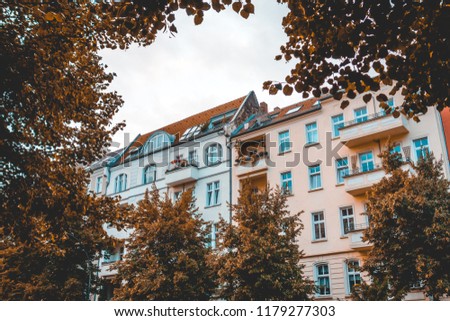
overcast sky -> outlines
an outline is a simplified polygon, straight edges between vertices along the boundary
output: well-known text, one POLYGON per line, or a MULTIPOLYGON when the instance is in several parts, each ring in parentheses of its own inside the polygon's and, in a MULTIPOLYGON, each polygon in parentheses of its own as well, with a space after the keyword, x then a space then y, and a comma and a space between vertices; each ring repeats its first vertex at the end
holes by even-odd
POLYGON ((275 1, 255 0, 255 14, 245 20, 231 9, 218 13, 212 10, 206 13, 202 25, 195 26, 192 18, 180 12, 175 20, 178 32, 174 38, 167 33, 161 33, 153 45, 146 47, 133 46, 130 50, 103 51, 104 63, 108 65, 108 70, 118 74, 110 88, 118 91, 126 102, 115 118, 115 122, 125 120, 127 125, 124 131, 115 135, 114 141, 123 145, 124 133, 129 133, 131 140, 138 134, 143 134, 191 115, 227 102, 247 94, 250 90, 254 90, 260 102, 268 102, 270 110, 277 106, 282 107, 301 100, 301 96, 295 93, 287 98, 282 93, 272 96, 262 89, 262 83, 266 80, 283 80, 293 66, 281 61, 275 61, 274 57, 281 52, 279 48, 288 40, 281 26, 282 17, 286 15, 288 9, 275 1))

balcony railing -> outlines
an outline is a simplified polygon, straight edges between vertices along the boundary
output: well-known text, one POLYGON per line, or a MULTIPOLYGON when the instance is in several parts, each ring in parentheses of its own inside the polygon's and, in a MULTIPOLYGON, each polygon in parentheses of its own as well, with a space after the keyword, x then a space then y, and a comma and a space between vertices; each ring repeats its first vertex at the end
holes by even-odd
POLYGON ((362 195, 368 191, 373 185, 377 183, 385 176, 385 172, 380 164, 375 164, 371 169, 367 170, 363 170, 358 167, 353 168, 348 174, 344 176, 344 183, 346 192, 354 196, 362 195))
POLYGON ((168 186, 173 186, 181 184, 188 183, 198 180, 198 163, 195 161, 179 160, 181 161, 172 162, 166 172, 166 176, 165 181, 168 186))
POLYGON ((346 122, 343 127, 339 130, 341 142, 345 143, 347 147, 352 147, 364 144, 366 144, 379 139, 390 136, 394 136, 404 134, 409 132, 408 125, 406 118, 402 116, 396 118, 391 114, 387 114, 383 112, 381 112, 365 116, 363 120, 356 119, 346 122))
POLYGON ((374 163, 373 168, 364 170, 359 167, 355 167, 351 169, 350 169, 346 175, 344 175, 344 178, 358 175, 375 171, 382 169, 382 164, 375 164, 374 163))

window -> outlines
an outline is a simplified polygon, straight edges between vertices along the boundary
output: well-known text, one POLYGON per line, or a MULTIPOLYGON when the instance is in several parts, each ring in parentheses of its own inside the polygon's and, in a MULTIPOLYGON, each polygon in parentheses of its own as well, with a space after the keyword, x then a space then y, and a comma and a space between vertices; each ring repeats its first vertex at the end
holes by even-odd
POLYGON ((329 269, 328 264, 320 264, 315 266, 316 288, 316 294, 320 296, 331 295, 330 282, 329 269))
POLYGON ((370 171, 374 169, 373 155, 372 152, 364 152, 366 153, 361 153, 359 156, 360 164, 360 168, 361 172, 365 172, 370 171))
POLYGON ((287 195, 291 195, 293 190, 292 181, 292 174, 290 171, 281 174, 281 182, 282 192, 287 195))
POLYGON ((359 269, 359 261, 355 260, 351 260, 347 262, 346 267, 346 271, 348 283, 347 292, 349 295, 352 291, 354 286, 358 284, 361 284, 361 277, 359 269))
POLYGON ((115 262, 120 261, 123 259, 124 251, 124 247, 120 247, 120 248, 115 249, 112 253, 106 250, 103 253, 103 263, 111 263, 115 262))
POLYGON ((427 157, 426 156, 428 152, 429 154, 429 149, 428 138, 426 137, 422 137, 424 138, 417 139, 413 141, 414 148, 416 157, 416 160, 427 157))
POLYGON ((216 143, 215 144, 209 145, 206 149, 206 164, 209 166, 216 164, 221 162, 222 158, 222 147, 220 144, 216 143))
POLYGON ((207 206, 212 206, 219 205, 220 197, 220 181, 215 181, 217 182, 208 183, 207 186, 207 203, 206 201, 207 206))
POLYGON ((316 213, 312 213, 313 233, 313 240, 321 240, 326 238, 324 215, 324 213, 322 212, 314 212, 316 213))
POLYGON ((127 186, 127 175, 125 174, 120 174, 120 175, 116 177, 115 182, 115 191, 116 193, 121 192, 125 190, 126 190, 127 186))
POLYGON ((345 235, 354 230, 354 216, 353 209, 350 205, 349 207, 344 207, 340 208, 341 224, 343 235, 345 235))
POLYGON ((392 154, 397 153, 401 154, 401 148, 399 144, 397 144, 393 146, 390 152, 392 154))
POLYGON ((211 230, 210 234, 207 238, 208 241, 207 242, 206 247, 214 249, 216 248, 217 229, 217 228, 216 224, 211 224, 211 230))
POLYGON ((100 175, 98 178, 97 176, 96 185, 96 193, 100 193, 102 190, 102 178, 100 175))
POLYGON ((343 127, 344 127, 344 118, 343 114, 338 114, 340 115, 333 116, 332 119, 332 131, 333 137, 337 137, 341 134, 339 134, 339 129, 343 127))
POLYGON ((291 147, 291 145, 289 131, 279 132, 279 153, 284 153, 290 151, 291 147))
POLYGON ((386 115, 388 110, 389 110, 389 113, 392 113, 395 109, 394 98, 390 96, 386 102, 387 106, 388 104, 388 109, 386 109, 380 108, 383 115, 386 115))
POLYGON ((143 184, 147 184, 152 183, 156 180, 156 166, 154 165, 150 165, 146 167, 145 167, 144 171, 143 184))
POLYGON ((145 144, 144 149, 144 153, 146 153, 158 150, 170 145, 170 141, 168 135, 164 133, 161 133, 154 136, 145 144))
POLYGON ((188 160, 189 164, 193 165, 198 166, 198 158, 197 151, 195 150, 191 151, 189 151, 188 160))
POLYGON ((344 177, 349 174, 348 161, 347 157, 344 158, 336 160, 336 170, 337 180, 337 184, 341 184, 344 183, 344 177))
POLYGON ((354 112, 355 121, 358 123, 367 121, 368 120, 367 109, 366 107, 360 107, 362 108, 355 109, 354 112))
POLYGON ((174 202, 178 201, 181 195, 181 191, 176 191, 178 192, 174 192, 173 196, 174 200, 174 202))
POLYGON ((318 189, 322 187, 321 182, 321 176, 320 169, 320 165, 317 165, 309 167, 309 176, 310 190, 313 190, 318 189))
POLYGON ((308 144, 317 143, 318 141, 318 132, 317 123, 315 122, 311 123, 306 125, 306 143, 308 144))

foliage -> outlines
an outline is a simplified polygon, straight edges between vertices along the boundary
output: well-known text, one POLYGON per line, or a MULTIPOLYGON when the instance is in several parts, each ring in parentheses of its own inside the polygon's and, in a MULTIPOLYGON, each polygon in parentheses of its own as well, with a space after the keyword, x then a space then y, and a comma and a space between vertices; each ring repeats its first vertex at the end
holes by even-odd
MULTIPOLYGON (((362 269, 374 280, 369 284, 365 284, 354 294, 357 299, 382 300, 389 298, 396 300, 402 299, 412 287, 420 284, 428 295, 437 300, 443 296, 450 294, 450 281, 449 277, 450 265, 450 221, 449 216, 450 204, 449 183, 443 175, 442 168, 442 162, 437 162, 432 154, 420 160, 416 166, 412 165, 415 172, 411 174, 399 167, 390 170, 390 174, 373 187, 368 195, 368 206, 367 210, 370 220, 370 227, 365 231, 364 239, 373 244, 362 269)), ((382 158, 396 158, 396 155, 387 151, 382 154, 382 158)))
POLYGON ((233 214, 233 224, 229 224, 222 219, 219 225, 218 248, 220 255, 217 263, 217 267, 220 284, 218 296, 223 299, 230 300, 307 300, 313 289, 313 285, 303 276, 303 266, 299 262, 303 255, 296 242, 303 228, 300 218, 300 213, 292 214, 287 210, 286 197, 279 188, 274 191, 269 189, 255 194, 250 182, 246 180, 241 188, 237 204, 232 206, 233 214))
POLYGON ((151 194, 147 191, 143 200, 139 202, 137 210, 133 212, 129 222, 130 227, 134 229, 127 243, 127 253, 124 260, 118 264, 117 284, 121 285, 114 293, 114 299, 119 300, 208 300, 212 295, 216 286, 214 272, 210 264, 213 258, 211 249, 206 247, 208 230, 193 204, 192 192, 190 190, 183 193, 180 198, 174 203, 166 196, 162 200, 155 186, 151 194))
MULTIPOLYGON (((391 95, 400 90, 405 99, 400 108, 401 112, 411 117, 427 112, 428 106, 435 106, 440 110, 450 105, 448 88, 450 84, 448 75, 450 70, 449 60, 450 52, 448 23, 450 16, 450 9, 448 1, 385 0, 381 1, 353 0, 319 0, 315 1, 303 0, 277 0, 288 5, 289 12, 282 22, 288 41, 281 49, 282 55, 277 56, 276 60, 297 61, 287 78, 284 84, 268 81, 263 86, 273 94, 282 88, 287 96, 295 90, 307 99, 310 91, 316 97, 329 92, 339 101, 344 95, 349 99, 353 99, 359 94, 365 93, 364 99, 367 103, 371 98, 369 91, 378 91, 382 84, 393 85, 391 95), (372 70, 378 73, 374 78, 372 70)), ((380 93, 376 98, 387 109, 387 97, 380 93)), ((350 104, 346 98, 341 105, 343 109, 350 104)), ((398 117, 400 111, 396 110, 393 115, 398 117)))

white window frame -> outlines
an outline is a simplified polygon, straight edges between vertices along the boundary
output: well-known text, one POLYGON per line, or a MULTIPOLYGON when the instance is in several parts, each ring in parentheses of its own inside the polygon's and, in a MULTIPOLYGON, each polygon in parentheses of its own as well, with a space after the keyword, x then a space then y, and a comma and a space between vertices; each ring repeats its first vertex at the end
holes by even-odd
POLYGON ((348 157, 344 157, 343 158, 337 159, 335 160, 336 170, 336 180, 338 185, 343 184, 344 182, 344 176, 348 175, 349 173, 348 157))
POLYGON ((127 188, 127 174, 123 173, 116 176, 115 181, 115 193, 119 193, 125 191, 127 188))
POLYGON ((206 162, 208 166, 211 166, 220 163, 222 160, 222 156, 223 154, 222 149, 222 145, 218 143, 213 143, 215 144, 208 145, 206 148, 206 162))
POLYGON ((427 152, 430 153, 429 141, 428 136, 424 136, 413 140, 414 154, 415 160, 418 161, 419 161, 420 158, 425 157, 427 152), (426 144, 422 144, 421 142, 424 140, 426 140, 426 144), (416 143, 416 142, 420 142, 420 145, 421 146, 417 146, 416 143), (418 154, 420 151, 420 157, 418 154))
POLYGON ((103 177, 102 176, 98 176, 96 180, 96 193, 98 193, 102 192, 103 177))
POLYGON ((289 130, 284 130, 286 131, 279 132, 278 134, 279 152, 280 154, 288 152, 291 150, 290 132, 289 130))
POLYGON ((145 167, 143 173, 143 184, 148 184, 152 183, 156 181, 156 166, 154 165, 149 165, 145 167), (151 176, 150 174, 151 172, 151 176), (150 179, 151 177, 151 181, 150 179))
POLYGON ((358 108, 354 110, 354 118, 356 122, 356 123, 360 123, 364 122, 368 120, 368 115, 367 106, 363 106, 363 107, 358 108), (364 111, 364 113, 359 113, 360 111, 364 111))
POLYGON ((280 174, 281 186, 282 192, 287 195, 292 195, 293 193, 293 180, 292 173, 291 171, 287 171, 280 174), (288 177, 284 175, 289 175, 289 177, 288 177))
POLYGON ((309 166, 308 168, 309 178, 309 186, 310 190, 314 190, 321 189, 322 187, 321 173, 321 169, 320 164, 316 164, 318 165, 309 166), (317 184, 317 186, 314 185, 317 184))
POLYGON ((323 240, 327 240, 327 235, 325 223, 325 219, 324 212, 322 211, 311 212, 312 232, 312 237, 313 241, 323 240), (319 235, 316 234, 316 226, 318 227, 317 232, 318 230, 319 235), (319 216, 317 220, 316 221, 315 216, 319 216))
POLYGON ((317 143, 319 142, 318 131, 318 127, 317 122, 312 122, 305 125, 306 139, 306 144, 312 144, 317 143))
POLYGON ((361 173, 366 172, 368 172, 374 169, 375 169, 375 165, 372 151, 368 151, 359 154, 360 170, 361 173), (365 155, 370 155, 370 158, 364 159, 363 157, 367 156, 365 155), (364 168, 366 165, 367 163, 367 167, 365 171, 364 168), (369 165, 370 163, 371 165, 371 166, 369 165))
POLYGON ((339 137, 340 136, 339 129, 343 127, 344 127, 345 120, 344 119, 344 114, 342 113, 331 117, 332 129, 332 134, 333 138, 339 137), (342 118, 343 119, 338 119, 338 118, 342 118))
POLYGON ((361 284, 362 281, 361 272, 356 270, 355 268, 350 268, 351 263, 356 263, 357 267, 360 267, 360 261, 357 259, 350 259, 345 262, 345 266, 346 286, 346 294, 350 295, 352 291, 351 280, 353 277, 354 282, 353 286, 357 284, 361 284), (355 281, 358 279, 359 282, 355 281))
POLYGON ((206 205, 207 207, 220 205, 220 181, 215 181, 207 184, 207 188, 206 205))
POLYGON ((188 156, 188 160, 189 164, 193 165, 194 163, 194 165, 198 164, 198 155, 197 150, 191 150, 190 152, 189 150, 188 156))
POLYGON ((355 217, 354 210, 353 206, 343 206, 339 208, 340 219, 341 229, 341 235, 345 236, 355 228, 355 217))
POLYGON ((319 287, 320 283, 320 278, 328 281, 324 283, 328 285, 328 294, 325 289, 325 293, 316 292, 316 296, 321 297, 326 297, 331 296, 331 277, 329 264, 324 262, 320 262, 322 263, 316 263, 314 266, 314 279, 316 287, 319 287), (321 272, 320 271, 320 267, 324 267, 326 266, 327 273, 321 272))

